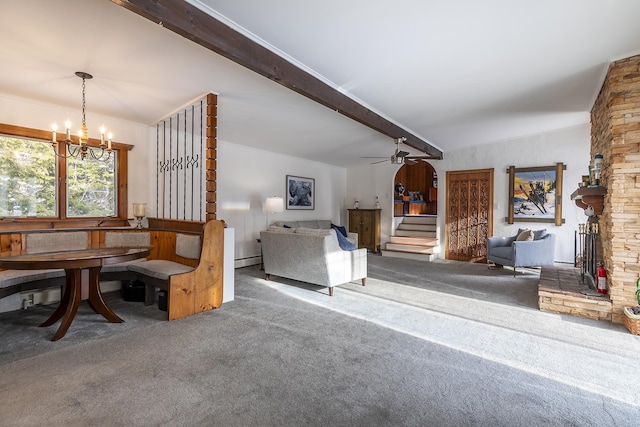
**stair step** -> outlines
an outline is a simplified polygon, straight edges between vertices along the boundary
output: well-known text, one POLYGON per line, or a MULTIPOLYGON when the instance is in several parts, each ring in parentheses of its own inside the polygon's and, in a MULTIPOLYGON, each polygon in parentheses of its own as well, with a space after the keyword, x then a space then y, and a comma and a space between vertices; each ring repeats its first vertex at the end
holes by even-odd
POLYGON ((380 255, 387 257, 399 258, 416 260, 429 262, 435 260, 437 255, 429 254, 424 254, 416 253, 404 252, 389 250, 382 250, 380 255))
POLYGON ((437 227, 436 225, 428 224, 410 224, 400 223, 396 229, 405 230, 430 231, 434 231, 438 228, 437 227))
POLYGON ((395 236, 410 237, 423 237, 436 238, 436 232, 434 231, 427 231, 405 230, 399 230, 397 229, 394 234, 395 236))
POLYGON ((435 216, 404 216, 402 222, 408 224, 430 224, 434 225, 437 224, 437 217, 435 216))
POLYGON ((431 237, 418 237, 412 236, 408 237, 398 236, 390 236, 390 243, 399 244, 404 244, 420 246, 438 246, 438 239, 431 237))
POLYGON ((438 248, 431 246, 421 246, 402 244, 387 243, 385 246, 385 250, 394 251, 406 252, 426 254, 432 254, 436 252, 438 248))

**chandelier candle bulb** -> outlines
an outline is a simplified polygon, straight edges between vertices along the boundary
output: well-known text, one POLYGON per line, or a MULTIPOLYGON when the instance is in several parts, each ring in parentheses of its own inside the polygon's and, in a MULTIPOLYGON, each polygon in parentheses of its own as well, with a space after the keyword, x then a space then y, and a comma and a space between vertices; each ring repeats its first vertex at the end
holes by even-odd
POLYGON ((54 145, 57 141, 57 124, 53 123, 52 126, 52 143, 54 143, 54 145))
POLYGON ((100 146, 103 147, 105 146, 105 140, 104 142, 105 136, 105 130, 104 126, 100 128, 101 138, 100 146))
POLYGON ((107 138, 108 138, 107 143, 107 147, 108 151, 111 151, 112 147, 112 140, 111 142, 112 137, 112 133, 108 133, 107 138))
POLYGON ((71 123, 70 121, 66 121, 65 123, 66 133, 66 140, 69 141, 70 141, 70 133, 71 123))

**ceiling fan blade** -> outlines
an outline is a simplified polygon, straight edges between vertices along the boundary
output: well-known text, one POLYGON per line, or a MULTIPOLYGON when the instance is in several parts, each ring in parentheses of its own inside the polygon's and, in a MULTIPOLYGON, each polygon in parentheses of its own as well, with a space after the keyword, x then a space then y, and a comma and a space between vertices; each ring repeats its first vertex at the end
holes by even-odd
POLYGON ((382 158, 386 159, 389 157, 385 156, 381 156, 365 157, 364 156, 359 158, 366 159, 374 159, 378 158, 382 159, 382 158))
POLYGON ((382 160, 380 161, 371 163, 372 165, 375 164, 383 163, 387 161, 388 160, 382 160))
POLYGON ((405 157, 404 160, 404 164, 408 165, 412 165, 417 164, 417 162, 408 158, 405 157))
POLYGON ((432 159, 432 157, 430 156, 405 156, 405 159, 432 159))
POLYGON ((404 151, 400 151, 395 155, 398 157, 405 157, 411 153, 404 151))

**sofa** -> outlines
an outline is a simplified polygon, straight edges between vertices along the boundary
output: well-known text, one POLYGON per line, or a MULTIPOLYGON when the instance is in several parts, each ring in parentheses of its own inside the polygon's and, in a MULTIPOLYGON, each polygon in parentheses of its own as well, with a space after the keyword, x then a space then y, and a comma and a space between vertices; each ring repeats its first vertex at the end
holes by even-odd
MULTIPOLYGON (((270 280, 272 275, 327 287, 329 291, 329 295, 333 297, 333 287, 357 280, 361 280, 362 286, 366 284, 367 268, 367 253, 366 249, 345 250, 340 247, 338 230, 331 228, 331 222, 316 223, 316 228, 305 227, 301 225, 315 225, 307 221, 276 223, 260 233, 264 269, 266 279, 270 280)), ((354 242, 354 237, 350 235, 349 240, 357 246, 357 234, 354 242)))
POLYGON ((536 230, 520 229, 515 236, 503 237, 489 237, 487 241, 487 261, 495 263, 499 267, 506 265, 513 267, 515 276, 517 267, 534 267, 552 265, 554 264, 555 247, 555 234, 551 233, 547 233, 546 229, 536 230))

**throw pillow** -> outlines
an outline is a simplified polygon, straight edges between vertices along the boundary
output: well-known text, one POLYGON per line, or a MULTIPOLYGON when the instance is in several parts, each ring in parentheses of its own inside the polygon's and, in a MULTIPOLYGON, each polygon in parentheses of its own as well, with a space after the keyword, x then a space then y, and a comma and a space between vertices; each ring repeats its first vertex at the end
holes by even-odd
POLYGON ((338 226, 334 224, 331 224, 331 228, 336 229, 334 230, 340 231, 341 234, 345 237, 347 236, 347 232, 345 227, 343 226, 338 226))
POLYGON ((348 251, 352 251, 357 249, 357 247, 344 236, 338 229, 334 228, 338 241, 339 245, 342 250, 348 251))
POLYGON ((267 231, 271 232, 280 233, 293 233, 297 230, 293 228, 291 228, 279 227, 274 225, 267 227, 267 231))
POLYGON ((533 231, 534 236, 534 240, 539 240, 546 236, 547 234, 547 230, 545 229, 540 229, 542 230, 537 230, 533 231))
POLYGON ((300 227, 296 229, 296 233, 299 234, 310 235, 319 236, 323 236, 330 235, 332 231, 331 229, 316 229, 301 227, 300 227))
POLYGON ((533 231, 527 229, 518 234, 516 241, 532 241, 534 236, 533 231))
POLYGON ((290 225, 284 224, 283 223, 283 228, 293 228, 289 226, 290 225))
POLYGON ((299 221, 299 223, 300 227, 314 229, 319 229, 323 228, 319 226, 318 221, 314 220, 311 220, 307 221, 299 221))

